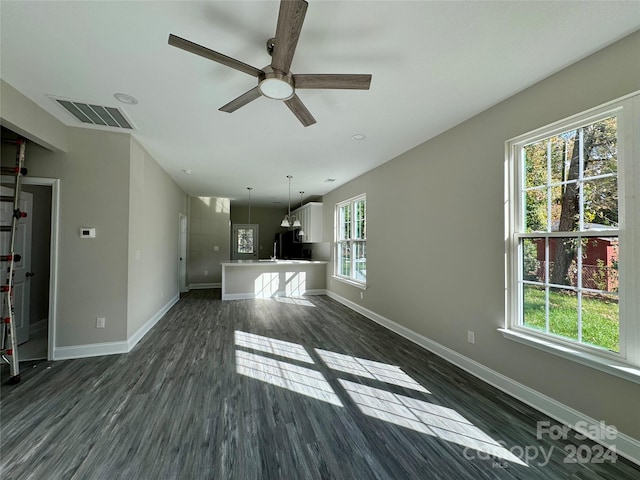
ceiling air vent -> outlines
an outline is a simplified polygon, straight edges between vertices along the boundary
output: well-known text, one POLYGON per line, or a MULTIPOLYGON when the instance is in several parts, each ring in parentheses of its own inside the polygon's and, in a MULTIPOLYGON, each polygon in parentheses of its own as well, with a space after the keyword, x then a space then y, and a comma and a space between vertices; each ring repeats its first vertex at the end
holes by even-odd
POLYGON ((132 125, 125 117, 123 113, 119 108, 95 105, 75 101, 56 98, 51 98, 70 113, 82 123, 96 125, 127 129, 133 129, 132 125))

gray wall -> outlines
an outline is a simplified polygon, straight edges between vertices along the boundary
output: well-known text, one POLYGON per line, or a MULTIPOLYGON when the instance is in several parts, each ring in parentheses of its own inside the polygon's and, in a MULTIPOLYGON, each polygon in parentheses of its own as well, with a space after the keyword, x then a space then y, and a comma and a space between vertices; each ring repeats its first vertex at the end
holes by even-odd
POLYGON ((202 284, 220 284, 222 280, 222 271, 221 262, 230 259, 230 204, 229 199, 212 197, 190 197, 188 245, 187 280, 187 285, 202 284))
POLYGON ((67 128, 68 153, 53 153, 32 143, 27 144, 26 164, 32 177, 57 178, 61 179, 58 254, 58 304, 56 334, 56 347, 119 341, 127 340, 127 280, 128 258, 129 179, 130 134, 75 128, 67 128), (79 233, 80 227, 96 227, 96 239, 81 239, 79 233), (106 329, 96 329, 96 317, 106 317, 106 329))
MULTIPOLYGON (((327 285, 330 290, 432 340, 596 419, 602 420, 634 438, 640 438, 640 423, 638 419, 638 385, 593 369, 505 339, 497 330, 505 324, 504 153, 506 140, 640 89, 640 33, 636 33, 564 70, 324 196, 324 225, 332 225, 334 204, 361 193, 367 193, 368 288, 360 300, 360 290, 327 277, 327 285), (475 345, 466 342, 467 329, 475 331, 475 345)), ((325 228, 325 241, 332 241, 330 228, 325 228)), ((640 207, 636 196, 636 209, 640 207)))
POLYGON ((27 145, 26 162, 30 176, 60 179, 60 215, 58 229, 58 277, 56 347, 127 341, 142 325, 153 318, 178 292, 178 214, 188 212, 187 197, 130 134, 96 129, 67 127, 4 82, 0 82, 2 107, 1 116, 2 124, 31 140, 27 145), (80 227, 96 227, 96 239, 80 239, 80 227), (106 329, 96 329, 96 317, 106 317, 106 329))
MULTIPOLYGON (((268 259, 273 253, 273 246, 276 234, 286 230, 279 226, 286 213, 286 209, 280 208, 256 207, 251 207, 251 222, 259 225, 259 258, 264 259, 268 259)), ((246 224, 248 221, 248 206, 237 206, 231 205, 231 224, 246 224)))
POLYGON ((128 310, 128 338, 132 335, 166 304, 179 295, 178 270, 179 213, 187 214, 188 208, 186 195, 153 158, 135 139, 131 138, 129 200, 129 231, 127 312, 128 310))

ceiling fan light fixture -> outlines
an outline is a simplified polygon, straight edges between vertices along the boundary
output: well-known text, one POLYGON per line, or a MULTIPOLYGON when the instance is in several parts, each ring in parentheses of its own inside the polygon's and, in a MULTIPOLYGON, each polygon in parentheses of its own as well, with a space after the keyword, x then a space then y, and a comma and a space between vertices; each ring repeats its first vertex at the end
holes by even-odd
POLYGON ((276 100, 286 100, 294 96, 294 86, 285 80, 278 78, 266 78, 259 82, 259 89, 263 96, 276 100))

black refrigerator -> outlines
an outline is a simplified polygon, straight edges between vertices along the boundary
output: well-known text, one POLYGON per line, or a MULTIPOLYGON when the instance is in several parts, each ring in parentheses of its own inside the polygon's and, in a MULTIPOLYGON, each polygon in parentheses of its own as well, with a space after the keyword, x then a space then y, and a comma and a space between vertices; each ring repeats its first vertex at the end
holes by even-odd
POLYGON ((288 230, 284 232, 276 234, 275 240, 276 246, 276 255, 278 259, 304 259, 303 250, 303 246, 297 234, 299 230, 288 230))

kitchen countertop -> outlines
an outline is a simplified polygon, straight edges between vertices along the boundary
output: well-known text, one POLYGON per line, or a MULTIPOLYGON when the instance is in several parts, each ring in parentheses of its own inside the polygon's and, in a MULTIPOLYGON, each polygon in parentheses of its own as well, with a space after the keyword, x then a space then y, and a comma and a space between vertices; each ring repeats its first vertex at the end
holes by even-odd
POLYGON ((291 265, 295 264, 306 265, 311 265, 316 264, 320 265, 324 264, 328 264, 328 261, 314 260, 287 260, 283 259, 271 260, 266 259, 262 260, 230 260, 222 262, 221 263, 222 266, 249 266, 272 265, 291 265))

